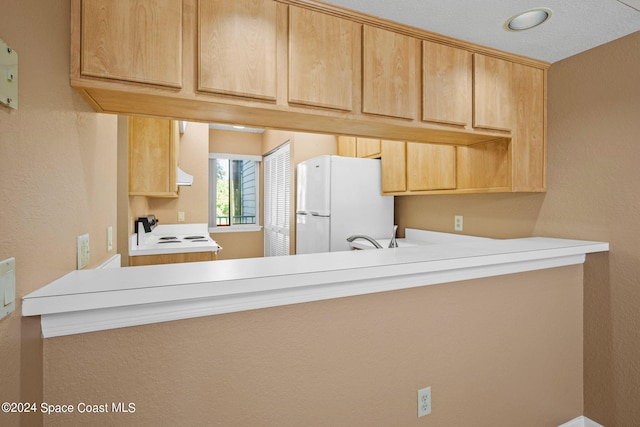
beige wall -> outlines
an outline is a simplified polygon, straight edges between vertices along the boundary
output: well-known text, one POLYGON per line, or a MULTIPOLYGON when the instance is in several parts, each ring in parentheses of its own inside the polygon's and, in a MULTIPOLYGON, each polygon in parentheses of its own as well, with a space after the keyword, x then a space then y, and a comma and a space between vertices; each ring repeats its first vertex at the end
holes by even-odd
MULTIPOLYGON (((42 401, 42 371, 43 355, 38 318, 21 318, 21 297, 76 268, 76 236, 90 233, 91 267, 95 267, 117 252, 105 250, 107 226, 113 226, 116 238, 116 117, 96 114, 69 86, 69 25, 70 5, 68 0, 34 1, 17 2, 9 0, 0 0, 0 37, 19 54, 19 110, 0 107, 0 259, 16 257, 17 293, 16 310, 7 318, 0 320, 0 401, 42 401)), ((0 426, 16 426, 21 421, 17 415, 0 413, 0 426)), ((37 420, 25 421, 25 425, 37 425, 37 420)))
MULTIPOLYGON (((20 109, 0 108, 0 259, 17 258, 17 310, 0 322, 0 395, 2 401, 72 401, 102 399, 138 402, 137 418, 149 425, 198 417, 202 408, 214 408, 216 413, 204 412, 208 422, 273 420, 334 420, 360 415, 352 424, 415 424, 415 390, 426 385, 434 386, 434 424, 468 423, 469 414, 480 415, 489 425, 514 424, 510 408, 537 426, 558 424, 582 413, 581 304, 578 267, 452 285, 431 287, 53 339, 41 341, 38 319, 20 318, 20 297, 76 268, 76 235, 91 234, 91 267, 115 254, 106 250, 106 227, 116 225, 116 117, 95 114, 69 86, 69 1, 61 0, 41 2, 0 0, 0 37, 19 53, 20 109), (256 386, 263 391, 255 407, 246 404, 246 395, 255 395, 256 386), (351 410, 366 407, 366 415, 351 410), (476 323, 485 327, 469 331, 476 323)), ((454 214, 464 214, 466 233, 499 237, 542 235, 611 241, 611 253, 588 257, 584 272, 584 382, 585 414, 606 426, 633 426, 640 417, 640 373, 639 249, 638 202, 634 184, 639 181, 639 115, 640 32, 551 66, 549 74, 549 192, 545 194, 450 196, 398 198, 396 208, 401 225, 452 231, 454 214)), ((18 416, 0 413, 0 425, 19 426, 18 416)), ((64 418, 48 417, 47 425, 69 425, 64 418)), ((38 425, 37 420, 23 420, 25 425, 38 425)))
POLYGON ((464 233, 494 237, 516 237, 534 235, 606 241, 612 243, 609 255, 588 256, 585 278, 585 414, 605 426, 636 426, 640 417, 640 264, 640 196, 636 188, 640 180, 640 85, 637 80, 640 73, 640 32, 552 65, 548 75, 548 193, 540 194, 412 197, 396 198, 396 211, 401 226, 453 232, 453 215, 464 215, 464 233))
POLYGON ((556 426, 582 414, 582 266, 573 266, 492 278, 193 319, 45 340, 45 399, 49 401, 135 402, 137 411, 133 415, 119 414, 52 416, 45 418, 48 426, 76 425, 80 420, 94 425, 321 426, 456 426, 527 427, 556 426), (417 390, 431 385, 433 413, 426 418, 417 419, 417 390))

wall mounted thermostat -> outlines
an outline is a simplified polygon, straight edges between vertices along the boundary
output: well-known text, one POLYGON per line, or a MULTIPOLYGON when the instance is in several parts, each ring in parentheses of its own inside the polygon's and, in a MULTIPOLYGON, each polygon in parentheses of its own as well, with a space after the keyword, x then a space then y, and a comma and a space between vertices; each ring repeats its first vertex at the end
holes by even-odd
POLYGON ((0 39, 0 103, 14 109, 18 109, 18 53, 0 39))

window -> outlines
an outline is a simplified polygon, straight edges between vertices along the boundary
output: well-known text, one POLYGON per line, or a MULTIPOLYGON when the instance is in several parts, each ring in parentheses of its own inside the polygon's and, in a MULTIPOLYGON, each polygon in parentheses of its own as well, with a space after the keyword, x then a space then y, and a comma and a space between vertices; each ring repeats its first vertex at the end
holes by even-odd
POLYGON ((260 156, 251 156, 209 153, 209 228, 216 232, 225 231, 250 231, 259 230, 259 196, 260 156))

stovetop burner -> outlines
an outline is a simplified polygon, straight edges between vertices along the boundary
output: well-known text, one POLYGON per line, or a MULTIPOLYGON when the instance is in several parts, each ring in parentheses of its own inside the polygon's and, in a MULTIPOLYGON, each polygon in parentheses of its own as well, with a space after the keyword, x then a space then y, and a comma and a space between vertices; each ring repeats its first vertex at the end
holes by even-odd
POLYGON ((174 240, 160 240, 157 242, 158 244, 169 243, 181 243, 181 241, 176 239, 174 240))
POLYGON ((159 237, 159 240, 164 241, 178 240, 178 238, 174 236, 162 236, 164 237, 159 237))
POLYGON ((190 240, 199 241, 203 241, 197 239, 204 239, 204 241, 208 241, 205 238, 205 236, 187 236, 189 237, 184 237, 185 240, 190 240))

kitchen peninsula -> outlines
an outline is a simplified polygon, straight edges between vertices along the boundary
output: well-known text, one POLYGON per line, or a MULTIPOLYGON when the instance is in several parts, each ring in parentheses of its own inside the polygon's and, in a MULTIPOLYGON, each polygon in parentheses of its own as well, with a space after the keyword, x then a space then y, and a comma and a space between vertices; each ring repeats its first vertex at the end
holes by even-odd
POLYGON ((23 298, 22 316, 41 316, 42 334, 45 338, 168 321, 206 316, 404 289, 548 269, 585 263, 586 254, 609 251, 609 243, 533 237, 516 239, 473 239, 441 241, 421 246, 378 250, 335 252, 329 253, 177 264, 74 271, 23 298))

